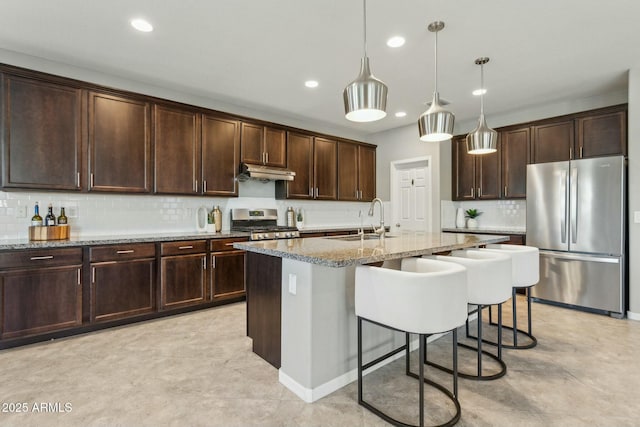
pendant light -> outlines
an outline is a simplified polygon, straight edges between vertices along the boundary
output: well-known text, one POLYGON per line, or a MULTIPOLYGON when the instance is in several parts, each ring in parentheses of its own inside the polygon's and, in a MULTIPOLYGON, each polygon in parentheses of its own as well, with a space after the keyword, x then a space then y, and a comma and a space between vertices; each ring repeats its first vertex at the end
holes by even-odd
POLYGON ((489 57, 482 57, 475 60, 475 64, 480 65, 481 69, 481 87, 480 85, 481 109, 480 116, 477 128, 466 136, 467 153, 476 155, 492 153, 497 151, 497 132, 487 126, 484 114, 483 96, 484 92, 484 79, 483 66, 489 61, 489 57))
POLYGON ((437 33, 443 29, 445 25, 443 21, 436 21, 428 24, 428 30, 435 33, 435 86, 432 103, 428 110, 421 115, 418 120, 420 139, 422 141, 435 142, 447 140, 452 137, 455 117, 454 114, 444 109, 440 103, 439 94, 437 88, 437 33))
POLYGON ((357 78, 346 86, 343 93, 345 111, 345 115, 348 120, 356 122, 369 122, 379 120, 386 116, 386 106, 388 89, 385 83, 373 76, 371 72, 367 55, 366 28, 366 0, 363 0, 364 18, 364 55, 361 61, 361 66, 360 73, 357 78))

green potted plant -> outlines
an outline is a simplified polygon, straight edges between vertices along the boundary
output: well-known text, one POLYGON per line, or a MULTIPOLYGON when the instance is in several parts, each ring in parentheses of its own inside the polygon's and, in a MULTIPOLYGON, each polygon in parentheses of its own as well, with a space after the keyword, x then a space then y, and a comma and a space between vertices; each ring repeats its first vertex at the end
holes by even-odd
POLYGON ((481 212, 476 209, 467 209, 465 212, 465 216, 467 219, 467 228, 472 229, 478 228, 478 222, 476 218, 482 214, 482 212, 481 212))

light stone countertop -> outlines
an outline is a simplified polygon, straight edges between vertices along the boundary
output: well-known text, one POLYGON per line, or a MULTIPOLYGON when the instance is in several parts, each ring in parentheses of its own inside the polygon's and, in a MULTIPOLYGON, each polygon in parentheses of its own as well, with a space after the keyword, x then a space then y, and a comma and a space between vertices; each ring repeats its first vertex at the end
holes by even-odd
POLYGON ((18 239, 0 240, 0 251, 30 249, 40 249, 89 246, 119 244, 151 243, 154 242, 208 239, 216 239, 238 237, 248 237, 250 233, 244 232, 224 232, 214 233, 186 231, 184 232, 150 233, 148 234, 122 234, 91 236, 84 236, 72 237, 67 240, 31 241, 27 239, 18 239))
POLYGON ((485 233, 492 234, 501 234, 522 235, 526 235, 526 230, 521 228, 507 228, 509 227, 497 228, 488 227, 486 228, 469 229, 465 228, 442 228, 442 232, 468 233, 472 233, 481 234, 485 233))
MULTIPOLYGON (((275 240, 255 242, 243 242, 233 243, 235 248, 267 255, 284 258, 288 258, 310 263, 331 267, 341 267, 357 264, 363 264, 414 256, 427 255, 433 253, 507 241, 509 236, 472 234, 412 232, 406 232, 397 234, 388 234, 382 242, 377 239, 351 241, 333 237, 323 237, 275 240)), ((354 235, 349 237, 358 238, 354 235)))

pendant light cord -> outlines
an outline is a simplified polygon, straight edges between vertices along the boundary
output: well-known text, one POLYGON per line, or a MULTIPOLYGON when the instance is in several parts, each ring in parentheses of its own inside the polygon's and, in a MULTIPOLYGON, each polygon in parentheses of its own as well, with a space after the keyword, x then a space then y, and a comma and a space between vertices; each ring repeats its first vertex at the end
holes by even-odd
POLYGON ((481 89, 481 115, 484 115, 484 105, 483 101, 484 95, 484 75, 483 70, 484 64, 481 64, 481 89))
POLYGON ((437 71, 438 54, 437 49, 438 43, 437 38, 438 40, 438 31, 435 31, 435 50, 434 48, 435 56, 434 73, 435 79, 434 88, 434 92, 438 92, 437 86, 438 78, 438 74, 437 76, 438 70, 437 71))
POLYGON ((363 11, 364 11, 363 15, 363 19, 364 39, 364 56, 366 59, 367 55, 367 30, 366 9, 366 0, 363 0, 363 11))

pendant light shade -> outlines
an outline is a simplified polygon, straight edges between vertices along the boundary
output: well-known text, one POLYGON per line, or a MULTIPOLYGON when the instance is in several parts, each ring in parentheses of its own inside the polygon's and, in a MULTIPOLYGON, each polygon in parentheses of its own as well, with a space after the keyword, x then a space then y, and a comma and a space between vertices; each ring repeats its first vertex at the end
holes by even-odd
POLYGON ((418 121, 420 141, 435 142, 447 140, 452 137, 455 118, 454 114, 447 110, 441 105, 437 88, 437 33, 445 27, 444 22, 436 21, 428 25, 428 30, 435 33, 435 85, 432 103, 428 110, 421 115, 418 121))
POLYGON ((357 78, 346 86, 343 93, 345 116, 348 120, 356 122, 369 122, 379 120, 386 116, 386 108, 388 88, 385 83, 375 77, 371 72, 366 50, 366 0, 363 0, 364 18, 364 55, 361 61, 361 65, 360 72, 357 78))
POLYGON ((466 136, 467 153, 476 155, 492 153, 497 151, 497 140, 498 136, 497 132, 489 127, 486 123, 484 114, 483 95, 484 90, 483 65, 490 61, 488 57, 483 57, 475 60, 475 64, 480 65, 481 69, 481 112, 477 127, 470 133, 466 136))

